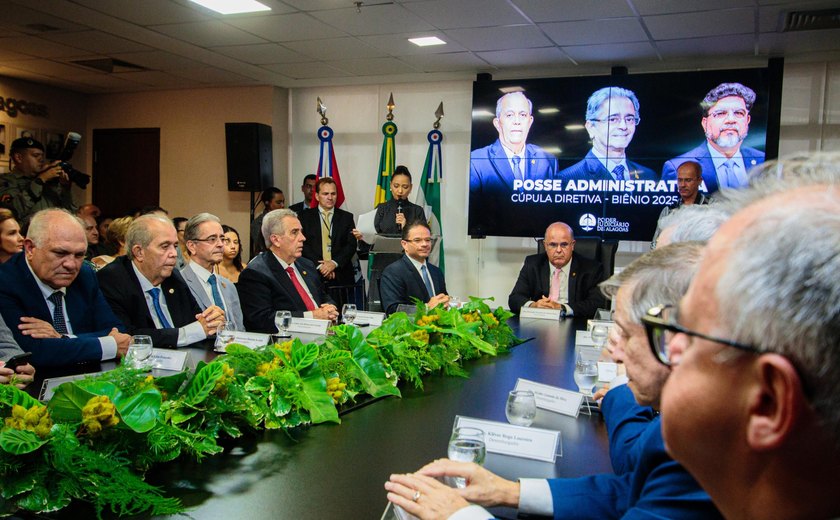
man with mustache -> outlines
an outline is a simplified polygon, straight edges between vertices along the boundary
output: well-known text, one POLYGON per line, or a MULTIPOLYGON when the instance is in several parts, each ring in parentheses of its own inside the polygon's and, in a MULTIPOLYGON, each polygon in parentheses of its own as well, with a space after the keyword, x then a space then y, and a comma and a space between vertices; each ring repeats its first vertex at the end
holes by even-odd
POLYGON ((132 334, 149 335, 156 347, 180 347, 195 344, 215 335, 217 327, 225 321, 225 312, 215 304, 202 311, 193 297, 187 284, 176 268, 178 238, 176 229, 168 218, 151 213, 135 219, 128 229, 126 236, 127 254, 118 258, 97 273, 106 298, 116 314, 126 325, 132 334))
POLYGON ((686 153, 666 162, 663 167, 662 180, 676 180, 679 166, 690 159, 701 164, 703 179, 707 193, 711 194, 721 189, 746 187, 748 181, 747 170, 765 161, 765 154, 758 150, 741 145, 748 134, 751 110, 756 98, 755 91, 739 83, 722 83, 710 91, 701 103, 702 117, 701 123, 706 136, 706 142, 686 153))

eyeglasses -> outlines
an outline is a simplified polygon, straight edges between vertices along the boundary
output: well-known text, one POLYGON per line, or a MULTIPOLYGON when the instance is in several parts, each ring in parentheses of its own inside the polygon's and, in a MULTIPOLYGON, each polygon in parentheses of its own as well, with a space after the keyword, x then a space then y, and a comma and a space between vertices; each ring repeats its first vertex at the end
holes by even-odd
POLYGON ((638 116, 628 115, 623 117, 616 115, 612 115, 605 119, 591 119, 591 121, 602 123, 607 121, 611 125, 618 125, 623 121, 626 125, 630 126, 634 126, 640 123, 640 119, 638 116))
POLYGON ((208 244, 215 244, 219 242, 224 242, 225 239, 224 236, 211 235, 211 236, 201 239, 198 238, 190 240, 196 242, 202 242, 208 244))
POLYGON ((741 108, 736 110, 717 110, 710 112, 709 116, 715 119, 720 120, 725 119, 728 115, 732 115, 736 119, 740 120, 746 118, 749 112, 741 108))
POLYGON ((676 334, 684 334, 692 337, 696 337, 725 345, 744 351, 754 353, 762 353, 757 348, 730 340, 715 337, 692 331, 678 324, 678 317, 677 308, 671 305, 659 305, 650 309, 641 320, 644 326, 651 349, 658 360, 666 366, 672 366, 668 349, 668 344, 676 334))
POLYGON ((553 242, 549 243, 545 243, 545 248, 548 250, 555 250, 559 248, 565 249, 571 246, 575 242, 562 242, 560 243, 553 242))
POLYGON ((411 242, 417 245, 424 244, 429 244, 433 241, 432 240, 431 238, 416 238, 412 239, 406 240, 407 242, 411 242))

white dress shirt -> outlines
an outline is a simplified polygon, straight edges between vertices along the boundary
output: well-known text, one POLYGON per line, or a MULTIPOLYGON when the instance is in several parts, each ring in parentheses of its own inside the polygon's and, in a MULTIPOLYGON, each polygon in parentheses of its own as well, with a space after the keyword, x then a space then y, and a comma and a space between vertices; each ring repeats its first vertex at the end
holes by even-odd
MULTIPOLYGON (((178 328, 178 333, 177 346, 186 346, 204 340, 207 336, 200 322, 195 321, 185 326, 178 328)), ((150 316, 158 329, 164 328, 157 315, 152 298, 148 291, 155 287, 139 270, 136 265, 132 261, 132 267, 139 282, 145 299, 150 316)), ((169 312, 163 288, 157 286, 160 290, 159 297, 159 303, 165 317, 174 328, 174 323, 169 312)))

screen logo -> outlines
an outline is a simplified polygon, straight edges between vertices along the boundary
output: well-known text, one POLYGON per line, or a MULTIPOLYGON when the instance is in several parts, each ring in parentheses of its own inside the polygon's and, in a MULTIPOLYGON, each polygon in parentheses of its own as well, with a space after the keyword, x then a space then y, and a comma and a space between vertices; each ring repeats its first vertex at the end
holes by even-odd
POLYGON ((590 231, 596 227, 597 221, 596 217, 590 213, 586 213, 581 216, 579 220, 579 224, 581 228, 585 231, 590 231))

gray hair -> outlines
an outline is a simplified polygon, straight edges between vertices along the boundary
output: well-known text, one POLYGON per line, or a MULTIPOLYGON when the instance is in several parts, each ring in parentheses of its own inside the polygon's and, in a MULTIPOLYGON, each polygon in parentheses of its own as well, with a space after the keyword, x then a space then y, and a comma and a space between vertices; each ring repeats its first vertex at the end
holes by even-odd
POLYGON ((629 99, 633 103, 637 118, 640 118, 640 108, 638 99, 635 93, 631 90, 620 87, 605 87, 596 91, 588 98, 585 119, 588 121, 594 121, 597 117, 597 113, 600 108, 608 99, 622 97, 629 99))
POLYGON ((154 221, 162 222, 174 228, 171 220, 166 217, 149 213, 141 216, 135 219, 129 226, 125 236, 126 246, 126 253, 129 259, 134 259, 133 252, 133 246, 138 245, 143 249, 148 247, 154 237, 148 225, 154 221))
POLYGON ((840 380, 836 377, 840 369, 840 283, 837 276, 840 265, 840 154, 832 153, 796 157, 765 166, 766 172, 773 172, 739 195, 733 195, 729 202, 733 207, 744 206, 773 195, 783 196, 798 188, 825 187, 801 199, 769 206, 732 241, 726 263, 727 268, 715 287, 720 323, 736 341, 753 346, 763 352, 772 352, 785 356, 796 368, 802 380, 803 389, 820 417, 836 448, 840 449, 840 380))
POLYGON ((704 117, 708 115, 711 108, 720 100, 726 97, 738 97, 743 98, 747 111, 750 111, 756 99, 756 95, 753 90, 740 83, 722 83, 708 92, 700 105, 704 117))
POLYGON ((661 220, 660 226, 662 230, 673 227, 670 239, 670 243, 692 241, 707 242, 723 223, 727 221, 731 215, 723 205, 711 203, 706 205, 695 204, 681 207, 677 210, 671 212, 661 220))
POLYGON ((50 236, 50 231, 56 218, 66 217, 70 220, 78 225, 83 233, 85 233, 85 226, 81 219, 64 209, 58 208, 49 208, 37 212, 32 217, 27 232, 26 238, 30 239, 36 247, 44 247, 50 236))
POLYGON ((206 212, 205 212, 192 216, 187 222, 184 233, 184 242, 199 239, 198 233, 199 235, 198 229, 200 225, 206 222, 213 222, 221 224, 220 219, 216 216, 206 212))
POLYGON ((687 290, 700 264, 704 243, 695 241, 670 244, 649 252, 636 259, 619 273, 614 275, 599 285, 602 292, 607 298, 614 298, 620 287, 633 283, 633 288, 630 298, 630 307, 627 311, 628 318, 635 324, 641 324, 641 319, 651 307, 662 304, 677 304, 687 290))
POLYGON ((292 217, 297 218, 297 213, 289 209, 277 209, 269 212, 264 216, 261 228, 261 232, 265 242, 265 247, 271 247, 270 236, 273 234, 281 235, 285 233, 285 229, 283 223, 283 219, 287 217, 292 217))
POLYGON ((529 110, 529 114, 533 114, 533 107, 532 103, 522 91, 508 93, 500 97, 497 101, 496 110, 495 115, 497 119, 501 117, 501 107, 504 99, 510 96, 518 95, 523 97, 528 103, 529 110))

